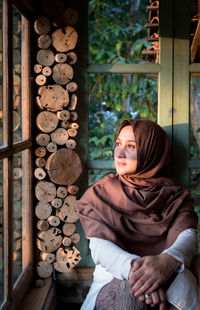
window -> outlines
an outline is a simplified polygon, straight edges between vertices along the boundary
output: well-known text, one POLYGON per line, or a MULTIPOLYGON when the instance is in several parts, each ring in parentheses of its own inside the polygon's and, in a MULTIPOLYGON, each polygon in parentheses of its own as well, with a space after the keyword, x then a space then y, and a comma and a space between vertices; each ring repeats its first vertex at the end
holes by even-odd
POLYGON ((1 92, 0 101, 0 309, 3 309, 13 302, 17 305, 26 290, 21 288, 22 283, 26 288, 30 280, 32 269, 32 233, 31 229, 32 225, 31 208, 32 203, 31 178, 32 171, 31 160, 32 147, 31 130, 30 78, 29 65, 29 25, 28 21, 11 1, 5 0, 0 0, 0 7, 1 22, 0 27, 0 88, 1 92))
MULTIPOLYGON (((81 10, 86 16, 82 18, 82 26, 80 30, 80 37, 84 37, 80 57, 82 69, 85 73, 80 79, 81 88, 79 89, 81 124, 83 130, 80 135, 80 146, 83 165, 85 170, 82 179, 82 193, 87 188, 87 184, 91 185, 104 175, 114 171, 111 140, 113 142, 113 134, 118 126, 116 119, 134 116, 137 112, 138 116, 156 120, 165 129, 171 139, 172 147, 172 173, 182 184, 189 185, 190 179, 190 171, 192 171, 192 183, 198 174, 199 163, 190 157, 189 150, 189 96, 190 92, 189 73, 200 72, 198 63, 190 63, 190 32, 189 28, 190 20, 189 12, 191 2, 187 0, 182 7, 178 0, 162 1, 131 1, 132 7, 128 0, 122 3, 117 1, 97 1, 93 0, 83 6, 81 10), (149 88, 149 92, 141 94, 144 88, 149 88), (88 30, 89 36, 88 42, 84 35, 88 30), (89 14, 89 23, 87 20, 87 10, 89 14), (152 11, 150 6, 156 6, 152 11)), ((79 265, 88 265, 87 239, 82 238, 80 248, 83 259, 79 265)), ((199 149, 195 146, 194 133, 190 132, 193 140, 190 145, 196 150, 193 155, 198 156, 199 149)), ((195 23, 199 24, 199 12, 195 11, 196 19, 195 23)), ((197 81, 192 84, 199 85, 197 81)))

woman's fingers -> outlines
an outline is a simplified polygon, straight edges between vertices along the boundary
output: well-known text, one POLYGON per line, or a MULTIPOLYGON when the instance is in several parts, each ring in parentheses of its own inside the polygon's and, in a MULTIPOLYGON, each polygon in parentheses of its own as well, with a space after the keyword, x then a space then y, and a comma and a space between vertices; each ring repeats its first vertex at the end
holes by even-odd
POLYGON ((138 296, 138 299, 142 302, 146 301, 145 300, 145 297, 143 293, 142 295, 138 296))
POLYGON ((134 296, 138 297, 140 295, 146 293, 144 292, 150 293, 154 291, 158 288, 160 283, 153 278, 154 277, 148 278, 147 276, 143 276, 133 285, 131 289, 131 293, 135 295, 134 296))

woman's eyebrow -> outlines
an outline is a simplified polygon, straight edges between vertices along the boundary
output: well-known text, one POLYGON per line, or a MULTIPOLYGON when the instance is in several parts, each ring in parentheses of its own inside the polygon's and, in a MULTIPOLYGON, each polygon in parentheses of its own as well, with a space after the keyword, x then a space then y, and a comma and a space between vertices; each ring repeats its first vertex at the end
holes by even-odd
MULTIPOLYGON (((133 142, 137 142, 134 140, 126 140, 124 141, 133 142)), ((122 139, 118 138, 115 140, 119 140, 122 141, 120 140, 122 139)))

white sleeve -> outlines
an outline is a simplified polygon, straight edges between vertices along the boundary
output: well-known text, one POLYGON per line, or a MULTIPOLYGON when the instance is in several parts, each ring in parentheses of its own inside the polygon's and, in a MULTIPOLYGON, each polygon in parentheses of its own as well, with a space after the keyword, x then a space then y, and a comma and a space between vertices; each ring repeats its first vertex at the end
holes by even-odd
POLYGON ((120 279, 128 279, 129 272, 131 267, 131 263, 133 259, 137 259, 141 257, 127 252, 123 250, 112 242, 98 238, 90 238, 90 243, 91 255, 95 264, 97 265, 101 265, 107 271, 111 273, 115 278, 120 279))
POLYGON ((178 270, 176 271, 181 272, 184 270, 185 266, 189 268, 192 259, 197 249, 197 231, 194 229, 187 229, 182 232, 181 232, 176 240, 170 248, 164 250, 162 253, 166 253, 173 257, 182 263, 178 270))

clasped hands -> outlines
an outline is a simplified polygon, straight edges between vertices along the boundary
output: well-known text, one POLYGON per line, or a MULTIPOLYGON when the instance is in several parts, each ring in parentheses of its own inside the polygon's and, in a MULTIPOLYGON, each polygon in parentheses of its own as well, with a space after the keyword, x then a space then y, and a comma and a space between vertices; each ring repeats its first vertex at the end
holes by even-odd
POLYGON ((159 304, 159 310, 166 310, 167 308, 166 304, 167 300, 166 295, 162 287, 162 285, 170 279, 172 275, 181 264, 180 262, 166 253, 161 254, 153 256, 146 256, 139 259, 133 261, 131 265, 131 269, 129 273, 129 278, 128 280, 131 287, 130 293, 136 297, 140 300, 153 307, 159 304), (149 293, 151 295, 147 298, 145 298, 145 294, 148 297, 149 293))

